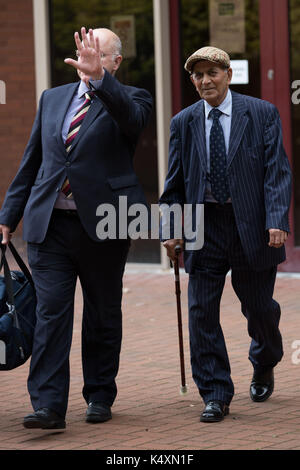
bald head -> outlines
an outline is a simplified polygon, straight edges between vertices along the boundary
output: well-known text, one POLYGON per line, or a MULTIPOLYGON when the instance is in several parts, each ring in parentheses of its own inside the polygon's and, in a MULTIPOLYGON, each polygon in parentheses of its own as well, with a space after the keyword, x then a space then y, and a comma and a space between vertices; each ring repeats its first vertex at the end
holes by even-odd
MULTIPOLYGON (((120 38, 112 31, 106 28, 97 28, 93 30, 94 37, 99 39, 101 55, 102 65, 110 74, 115 75, 122 61, 122 44, 120 38)), ((89 40, 89 33, 87 33, 88 38, 89 40)), ((80 71, 78 73, 81 78, 80 71)))
POLYGON ((117 55, 121 55, 122 53, 122 44, 120 38, 112 31, 106 28, 98 28, 93 30, 93 32, 94 36, 99 38, 101 51, 105 53, 106 49, 109 49, 110 53, 116 54, 117 55))

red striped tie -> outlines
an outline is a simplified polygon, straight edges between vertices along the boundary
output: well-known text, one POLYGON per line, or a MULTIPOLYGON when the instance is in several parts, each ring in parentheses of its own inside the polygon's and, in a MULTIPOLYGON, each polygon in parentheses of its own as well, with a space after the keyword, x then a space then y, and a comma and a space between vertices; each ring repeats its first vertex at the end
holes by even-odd
MULTIPOLYGON (((85 100, 83 104, 77 112, 73 118, 70 125, 67 137, 65 143, 66 152, 69 153, 72 146, 72 144, 78 133, 82 123, 88 111, 91 104, 91 100, 94 93, 92 92, 86 92, 85 95, 85 100)), ((68 199, 72 198, 72 193, 70 185, 68 178, 66 178, 61 190, 65 195, 68 199)))

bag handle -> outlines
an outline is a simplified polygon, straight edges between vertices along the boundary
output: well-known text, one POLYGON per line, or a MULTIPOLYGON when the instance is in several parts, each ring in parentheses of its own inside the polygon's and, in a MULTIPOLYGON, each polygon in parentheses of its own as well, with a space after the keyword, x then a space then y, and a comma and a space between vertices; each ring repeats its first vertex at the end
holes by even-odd
MULTIPOLYGON (((7 246, 9 247, 12 254, 14 258, 18 265, 30 284, 35 289, 33 280, 30 272, 26 265, 19 254, 14 246, 11 241, 7 244, 9 245, 3 245, 1 242, 2 242, 2 234, 0 233, 0 244, 2 252, 3 253, 5 253, 6 249, 7 246)), ((1 259, 0 266, 0 272, 4 264, 3 263, 1 259)))
POLYGON ((14 246, 11 241, 8 244, 8 246, 18 265, 25 276, 29 282, 32 286, 34 289, 34 283, 30 272, 26 265, 19 254, 14 246))

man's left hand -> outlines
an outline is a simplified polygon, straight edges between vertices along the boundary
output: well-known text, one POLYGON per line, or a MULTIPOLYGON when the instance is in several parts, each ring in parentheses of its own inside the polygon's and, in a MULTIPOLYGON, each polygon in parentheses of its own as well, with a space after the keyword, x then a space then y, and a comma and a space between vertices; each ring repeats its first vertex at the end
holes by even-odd
POLYGON ((271 247, 279 248, 283 246, 288 236, 288 233, 279 229, 275 229, 271 228, 270 230, 269 228, 269 241, 268 245, 271 247))
POLYGON ((75 32, 74 37, 77 49, 78 60, 77 61, 70 58, 65 59, 64 62, 76 68, 77 69, 81 79, 87 83, 89 79, 95 80, 99 80, 103 78, 104 74, 104 69, 102 65, 100 45, 99 38, 94 36, 92 28, 89 31, 89 38, 87 35, 86 31, 84 27, 81 28, 82 41, 80 40, 80 36, 78 32, 75 32))

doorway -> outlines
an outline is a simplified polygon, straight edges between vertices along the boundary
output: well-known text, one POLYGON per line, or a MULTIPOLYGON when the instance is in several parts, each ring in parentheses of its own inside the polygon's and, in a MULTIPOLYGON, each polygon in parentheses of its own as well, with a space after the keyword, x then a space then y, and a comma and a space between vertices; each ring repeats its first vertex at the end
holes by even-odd
POLYGON ((182 105, 183 109, 197 101, 199 97, 190 81, 189 75, 183 68, 185 61, 193 52, 202 47, 210 45, 226 50, 230 56, 232 62, 235 66, 243 67, 243 71, 236 68, 233 74, 233 84, 229 87, 235 91, 260 98, 261 94, 260 69, 260 38, 259 15, 259 0, 238 0, 231 2, 223 2, 212 0, 180 0, 180 23, 182 48, 181 57, 182 105))
MULTIPOLYGON (((49 0, 51 57, 51 87, 57 86, 78 80, 76 71, 64 63, 64 57, 75 57, 74 32, 79 31, 81 26, 88 28, 106 27, 116 32, 121 38, 123 45, 123 62, 116 75, 120 82, 124 84, 147 89, 152 94, 154 107, 150 121, 140 137, 135 153, 134 164, 136 173, 145 193, 148 204, 157 204, 158 198, 158 175, 155 102, 153 8, 152 1, 146 0, 113 0, 90 0, 83 5, 81 1, 71 0, 49 0)), ((160 263, 160 240, 132 240, 128 261, 138 263, 160 263)))

